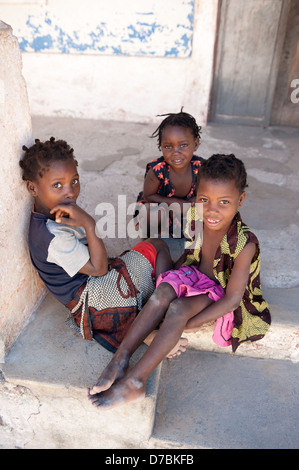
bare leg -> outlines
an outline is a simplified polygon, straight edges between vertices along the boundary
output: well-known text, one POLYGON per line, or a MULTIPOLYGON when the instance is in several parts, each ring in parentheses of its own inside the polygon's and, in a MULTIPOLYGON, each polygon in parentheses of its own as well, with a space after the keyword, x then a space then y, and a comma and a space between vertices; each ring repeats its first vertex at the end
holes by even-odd
POLYGON ((177 299, 171 302, 162 325, 148 349, 142 357, 133 368, 126 373, 122 379, 112 385, 109 389, 104 392, 90 395, 90 399, 95 406, 107 407, 111 407, 143 397, 145 393, 146 380, 153 371, 175 345, 178 341, 188 320, 197 314, 213 302, 207 295, 201 295, 192 297, 177 299))
POLYGON ((124 376, 129 364, 130 357, 142 343, 158 326, 161 322, 172 300, 176 298, 176 294, 174 290, 169 284, 161 283, 135 319, 126 335, 112 359, 101 375, 96 383, 89 392, 91 396, 109 388, 115 380, 117 380, 124 376))
MULTIPOLYGON (((176 356, 181 354, 181 353, 186 351, 186 347, 188 343, 188 342, 187 338, 181 337, 180 337, 177 343, 167 355, 168 356, 166 357, 170 359, 176 356)), ((151 346, 150 345, 154 339, 157 333, 157 330, 154 330, 144 341, 144 342, 147 346, 151 346)))
MULTIPOLYGON (((153 244, 157 250, 156 269, 155 275, 157 279, 160 274, 165 272, 173 268, 173 262, 170 256, 169 249, 168 245, 161 239, 154 239, 150 238, 147 241, 153 244)), ((167 356, 169 358, 171 358, 182 353, 186 351, 186 346, 188 342, 187 338, 180 337, 177 343, 167 356)), ((144 340, 145 344, 149 346, 153 340, 158 330, 155 330, 150 333, 148 337, 144 340)))
POLYGON ((156 248, 157 252, 156 265, 155 270, 155 274, 156 280, 160 274, 172 269, 173 269, 173 262, 171 258, 169 249, 168 245, 164 242, 164 240, 156 238, 150 238, 146 240, 149 242, 156 248))
MULTIPOLYGON (((112 359, 99 378, 97 382, 91 390, 89 390, 89 394, 98 393, 109 388, 113 382, 120 379, 125 373, 129 364, 130 357, 133 353, 148 336, 152 334, 148 341, 152 341, 154 334, 153 332, 157 327, 161 321, 170 303, 176 296, 174 290, 168 285, 164 284, 164 286, 153 296, 152 301, 149 300, 132 324, 130 332, 134 324, 133 335, 128 333, 112 359), (140 322, 144 322, 145 328, 140 328, 140 336, 136 337, 136 333, 139 326, 140 322), (162 311, 156 309, 160 298, 164 300, 161 304, 162 311), (155 315, 151 314, 152 310, 155 310, 155 315), (151 319, 146 319, 148 314, 151 319), (161 289, 162 293, 159 295, 161 289)), ((157 279, 159 274, 169 270, 173 268, 173 264, 167 244, 161 239, 147 239, 156 249, 157 253, 155 274, 157 279)))

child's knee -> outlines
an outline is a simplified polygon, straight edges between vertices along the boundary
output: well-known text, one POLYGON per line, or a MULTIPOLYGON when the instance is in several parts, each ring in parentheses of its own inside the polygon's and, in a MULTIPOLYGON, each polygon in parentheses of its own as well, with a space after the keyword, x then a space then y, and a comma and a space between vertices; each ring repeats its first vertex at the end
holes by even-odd
POLYGON ((177 319, 176 318, 180 321, 184 319, 184 304, 183 299, 177 298, 172 301, 171 302, 167 311, 165 318, 173 319, 177 319))
POLYGON ((164 306, 168 307, 176 295, 173 288, 167 283, 162 282, 155 290, 150 299, 150 301, 160 306, 164 305, 164 306))

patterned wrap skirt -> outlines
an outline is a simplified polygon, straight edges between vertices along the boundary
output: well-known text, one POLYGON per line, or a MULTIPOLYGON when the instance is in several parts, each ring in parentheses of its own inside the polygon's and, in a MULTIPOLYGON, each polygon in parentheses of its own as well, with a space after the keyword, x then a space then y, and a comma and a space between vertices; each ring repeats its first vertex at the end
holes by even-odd
POLYGON ((106 275, 98 277, 90 276, 87 281, 80 288, 71 302, 65 306, 70 310, 71 315, 67 323, 81 333, 84 339, 90 340, 94 339, 111 352, 115 352, 138 313, 154 291, 155 287, 153 276, 153 267, 147 258, 137 251, 130 250, 115 258, 109 260, 109 270, 106 275))

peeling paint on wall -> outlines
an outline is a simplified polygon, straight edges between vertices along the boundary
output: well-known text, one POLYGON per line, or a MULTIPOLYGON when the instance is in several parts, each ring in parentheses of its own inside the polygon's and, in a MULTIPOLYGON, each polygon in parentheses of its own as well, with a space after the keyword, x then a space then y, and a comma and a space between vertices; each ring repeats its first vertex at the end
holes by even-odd
POLYGON ((60 9, 54 1, 51 6, 51 1, 46 5, 41 5, 30 9, 25 23, 14 26, 14 33, 18 38, 21 50, 25 52, 40 52, 118 55, 136 56, 171 57, 185 58, 190 56, 192 52, 193 23, 194 13, 194 0, 173 0, 165 3, 160 0, 125 0, 114 0, 110 2, 103 0, 88 0, 84 2, 73 2, 65 1, 60 4, 60 9))

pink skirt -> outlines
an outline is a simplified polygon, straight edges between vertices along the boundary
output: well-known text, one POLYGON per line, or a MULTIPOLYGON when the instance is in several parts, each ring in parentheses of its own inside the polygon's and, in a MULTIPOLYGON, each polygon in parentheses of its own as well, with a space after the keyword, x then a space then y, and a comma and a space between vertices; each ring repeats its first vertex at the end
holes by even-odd
MULTIPOLYGON (((157 286, 162 282, 166 282, 172 286, 175 291, 178 298, 204 294, 207 294, 212 300, 217 301, 225 295, 225 292, 221 285, 218 284, 207 276, 199 271, 195 266, 189 266, 183 265, 177 270, 171 270, 159 275, 156 285, 157 286)), ((227 346, 231 345, 231 336, 233 328, 234 314, 230 312, 217 319, 216 322, 213 337, 213 341, 220 346, 227 346)))

